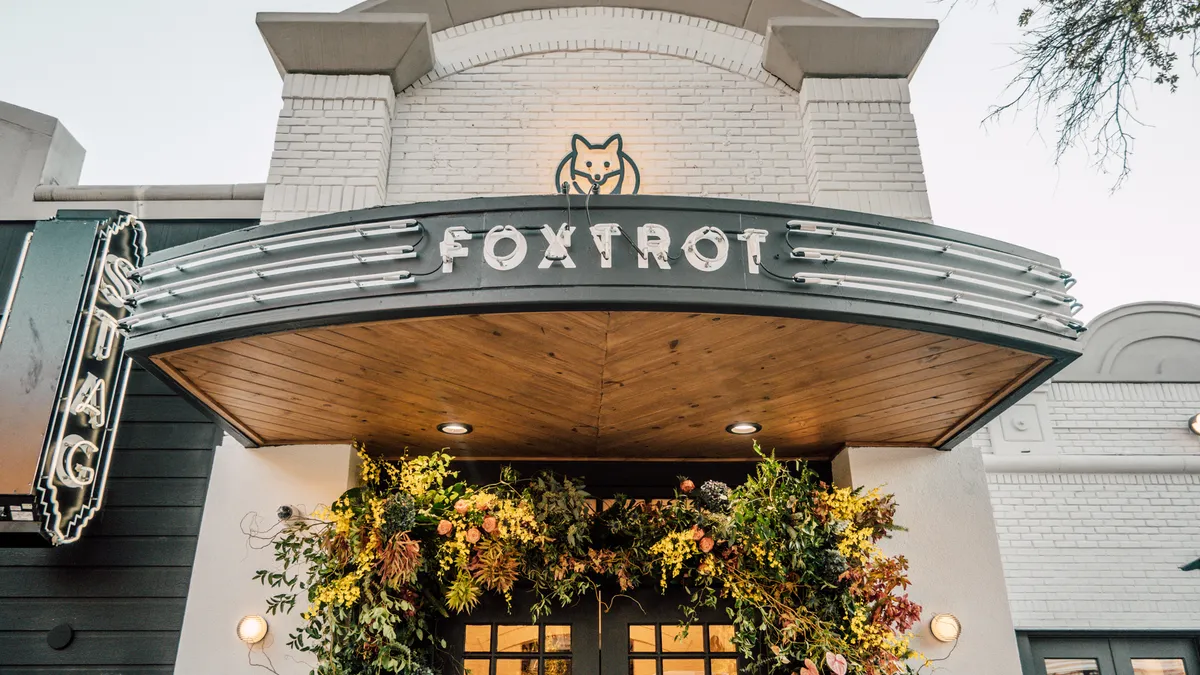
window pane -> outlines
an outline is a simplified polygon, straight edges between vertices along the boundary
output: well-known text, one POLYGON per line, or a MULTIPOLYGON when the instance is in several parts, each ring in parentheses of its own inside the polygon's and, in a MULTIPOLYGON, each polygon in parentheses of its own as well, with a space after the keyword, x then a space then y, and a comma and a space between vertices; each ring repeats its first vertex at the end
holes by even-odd
POLYGON ((539 651, 538 625, 499 625, 497 629, 497 652, 516 652, 535 653, 539 651))
POLYGON ((703 628, 699 626, 692 626, 685 637, 683 628, 672 625, 665 625, 661 627, 662 633, 662 652, 703 652, 703 628))
POLYGON ((629 625, 629 652, 652 652, 656 651, 657 645, 654 625, 629 625))
POLYGON ((737 675, 737 663, 736 659, 711 659, 711 669, 712 675, 737 675))
POLYGON ((464 667, 465 675, 489 675, 490 661, 485 659, 468 659, 464 661, 464 667))
POLYGON ((538 675, 538 661, 536 658, 530 659, 507 659, 501 658, 496 660, 496 675, 538 675))
POLYGON ((656 659, 631 659, 630 664, 630 675, 656 675, 656 659))
POLYGON ((662 675, 705 675, 705 663, 703 659, 665 659, 662 661, 663 667, 663 671, 662 675))
POLYGON ((1045 659, 1046 671, 1047 675, 1101 675, 1097 661, 1093 659, 1045 659))
POLYGON ((1183 659, 1151 659, 1131 659, 1134 675, 1187 675, 1183 659))
POLYGON ((545 628, 545 652, 571 652, 571 626, 567 625, 547 625, 545 628))
POLYGON ((546 659, 544 662, 545 675, 571 675, 571 660, 567 659, 546 659))
POLYGON ((491 651, 491 625, 467 625, 465 633, 464 652, 484 652, 486 653, 491 651))
POLYGON ((709 631, 709 651, 714 652, 732 652, 736 651, 733 645, 734 628, 730 625, 710 625, 708 629, 709 631))

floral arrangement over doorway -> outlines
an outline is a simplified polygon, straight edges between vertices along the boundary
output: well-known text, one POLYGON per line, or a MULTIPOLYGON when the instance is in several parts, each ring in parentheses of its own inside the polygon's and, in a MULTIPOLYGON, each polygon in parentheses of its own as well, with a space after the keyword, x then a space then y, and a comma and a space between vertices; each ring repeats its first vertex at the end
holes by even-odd
POLYGON ((291 524, 271 539, 280 569, 258 571, 256 578, 281 592, 268 599, 268 613, 292 611, 301 595, 307 600, 302 626, 288 644, 317 657, 317 675, 396 673, 434 675, 438 651, 448 648, 436 631, 439 618, 469 612, 489 595, 511 602, 515 593, 532 593, 534 621, 610 587, 624 593, 641 587, 684 591, 683 622, 688 625, 702 608, 725 607, 735 627, 734 642, 748 671, 786 675, 888 675, 914 672, 908 662, 925 660, 910 649, 908 632, 922 611, 907 596, 906 560, 883 555, 876 544, 895 530, 895 504, 890 494, 827 486, 802 462, 786 464, 754 447, 762 460, 746 483, 733 487, 712 480, 698 486, 684 476, 673 499, 655 503, 619 498, 598 508, 580 481, 545 473, 525 480, 505 469, 498 484, 469 486, 450 468, 452 457, 439 453, 392 462, 371 458, 360 445, 362 485, 347 491, 330 507, 291 524))

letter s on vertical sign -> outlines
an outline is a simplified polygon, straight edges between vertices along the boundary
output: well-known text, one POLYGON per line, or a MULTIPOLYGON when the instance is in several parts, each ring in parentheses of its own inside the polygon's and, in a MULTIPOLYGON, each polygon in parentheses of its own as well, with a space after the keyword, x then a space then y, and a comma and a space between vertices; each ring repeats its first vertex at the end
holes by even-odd
POLYGON ((103 274, 99 288, 100 295, 111 305, 115 307, 124 307, 124 298, 135 291, 136 287, 130 278, 134 268, 130 261, 108 253, 103 266, 103 274))

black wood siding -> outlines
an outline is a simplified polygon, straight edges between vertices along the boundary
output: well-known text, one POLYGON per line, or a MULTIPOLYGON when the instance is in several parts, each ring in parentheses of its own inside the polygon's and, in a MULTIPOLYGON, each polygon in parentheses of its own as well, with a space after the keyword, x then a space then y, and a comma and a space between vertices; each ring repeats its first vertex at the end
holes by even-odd
MULTIPOLYGON (((172 674, 215 445, 220 441, 220 431, 197 410, 148 373, 137 368, 132 373, 112 461, 105 504, 79 542, 57 548, 0 548, 0 675, 67 673, 142 675, 172 674), (60 652, 47 645, 47 631, 65 622, 76 630, 73 644, 60 652)), ((254 224, 243 221, 148 223, 150 245, 156 250, 254 224)), ((6 296, 23 234, 32 228, 32 223, 0 223, 0 304, 6 296)))

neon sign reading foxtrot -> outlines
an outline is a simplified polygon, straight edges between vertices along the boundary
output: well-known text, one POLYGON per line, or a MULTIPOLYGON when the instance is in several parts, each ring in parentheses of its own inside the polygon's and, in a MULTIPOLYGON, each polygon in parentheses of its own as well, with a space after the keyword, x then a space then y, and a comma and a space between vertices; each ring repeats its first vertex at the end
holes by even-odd
MULTIPOLYGON (((663 225, 648 223, 636 227, 633 239, 618 223, 599 223, 588 227, 602 269, 611 269, 615 258, 614 241, 624 238, 629 240, 639 268, 669 270, 677 259, 669 255, 672 243, 670 230, 663 225)), ((690 232, 680 246, 682 257, 691 267, 704 272, 715 272, 727 264, 731 247, 730 234, 717 227, 703 226, 690 232)), ((487 266, 499 271, 508 271, 520 266, 530 255, 525 232, 534 228, 518 228, 511 225, 496 225, 485 233, 481 253, 487 266)), ((546 250, 536 264, 539 269, 547 269, 555 265, 574 270, 578 266, 571 252, 576 226, 564 223, 556 229, 547 224, 538 229, 546 250)), ((443 273, 453 273, 456 259, 468 258, 472 252, 465 243, 474 237, 465 227, 450 227, 444 231, 440 249, 443 273)), ((745 248, 748 274, 760 274, 761 248, 769 233, 766 229, 748 228, 733 234, 745 248)))
POLYGON ((146 256, 144 224, 126 215, 99 226, 92 258, 59 390, 58 403, 50 422, 37 473, 37 489, 44 534, 56 545, 75 541, 103 501, 110 456, 128 373, 128 362, 123 353, 124 338, 118 324, 128 313, 126 298, 138 289, 132 274, 146 256))

